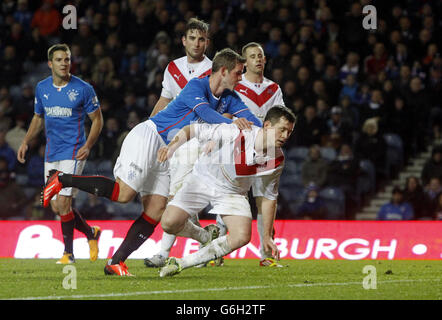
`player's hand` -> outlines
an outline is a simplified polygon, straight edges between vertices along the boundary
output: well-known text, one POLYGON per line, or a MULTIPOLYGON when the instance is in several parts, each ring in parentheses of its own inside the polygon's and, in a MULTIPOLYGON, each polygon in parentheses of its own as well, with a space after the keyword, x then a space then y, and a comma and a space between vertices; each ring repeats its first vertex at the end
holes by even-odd
POLYGON ((207 154, 206 155, 210 153, 214 148, 216 144, 216 142, 212 140, 209 141, 204 145, 203 150, 203 154, 207 154))
POLYGON ((160 162, 164 162, 171 158, 173 154, 173 152, 168 146, 164 146, 160 148, 157 153, 157 161, 160 162))
POLYGON ((239 129, 244 130, 250 130, 253 123, 253 122, 246 120, 248 119, 243 118, 239 118, 233 121, 233 122, 239 129))
POLYGON ((28 144, 24 143, 22 143, 19 148, 17 152, 17 159, 20 163, 24 164, 25 162, 25 156, 28 149, 28 144))
POLYGON ((85 145, 79 149, 77 153, 76 158, 78 160, 86 160, 88 158, 90 151, 90 149, 85 145))
POLYGON ((264 251, 267 252, 271 252, 274 259, 278 260, 279 262, 280 258, 280 252, 279 250, 272 239, 269 237, 270 238, 265 238, 263 239, 263 243, 264 251))

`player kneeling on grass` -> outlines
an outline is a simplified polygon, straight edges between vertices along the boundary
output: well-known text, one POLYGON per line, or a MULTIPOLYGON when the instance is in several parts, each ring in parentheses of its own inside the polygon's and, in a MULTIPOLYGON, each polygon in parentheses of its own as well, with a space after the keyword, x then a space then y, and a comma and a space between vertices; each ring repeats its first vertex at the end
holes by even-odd
POLYGON ((251 238, 251 226, 252 216, 247 194, 253 181, 258 180, 264 195, 259 208, 263 215, 264 231, 263 245, 265 250, 272 253, 275 259, 279 260, 279 252, 272 239, 272 231, 276 212, 279 180, 284 164, 284 158, 281 148, 293 131, 296 120, 295 116, 287 107, 276 105, 267 112, 262 129, 253 125, 251 130, 241 130, 234 124, 192 124, 182 128, 168 145, 158 149, 158 162, 168 161, 179 146, 194 137, 202 143, 209 139, 215 147, 208 153, 200 157, 195 164, 193 172, 186 178, 183 186, 168 205, 161 219, 161 225, 165 232, 194 239, 206 245, 196 252, 180 259, 172 257, 167 260, 165 265, 160 271, 160 277, 176 275, 183 269, 198 265, 222 257, 247 244, 251 238), (193 224, 189 218, 199 212, 209 204, 213 207, 209 213, 221 215, 229 233, 210 241, 201 238, 207 235, 207 231, 193 224))

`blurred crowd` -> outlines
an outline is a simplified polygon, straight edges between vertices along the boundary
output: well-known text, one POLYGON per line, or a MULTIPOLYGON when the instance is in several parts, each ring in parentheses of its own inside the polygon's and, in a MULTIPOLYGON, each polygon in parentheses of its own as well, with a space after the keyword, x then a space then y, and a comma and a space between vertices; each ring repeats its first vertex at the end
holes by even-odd
MULTIPOLYGON (((187 19, 197 17, 210 24, 210 46, 205 54, 211 59, 220 48, 229 47, 239 52, 242 46, 251 41, 262 43, 267 59, 265 76, 277 82, 282 88, 285 104, 297 114, 299 120, 286 151, 305 147, 309 152, 299 165, 297 183, 303 186, 304 203, 292 211, 288 205, 281 206, 278 215, 287 218, 327 218, 327 213, 312 204, 312 196, 328 186, 340 187, 345 196, 345 219, 352 219, 363 202, 355 190, 363 159, 375 167, 376 190, 395 175, 395 168, 388 167, 386 133, 400 139, 402 165, 442 137, 442 111, 440 103, 442 61, 440 55, 441 5, 439 1, 410 0, 406 1, 248 0, 171 0, 69 0, 2 0, 0 4, 0 201, 0 219, 15 216, 31 219, 54 217, 38 205, 39 189, 43 183, 44 135, 34 141, 25 166, 17 163, 15 155, 33 115, 34 89, 35 83, 48 75, 46 52, 51 44, 62 42, 70 45, 72 53, 72 73, 93 85, 100 101, 105 123, 100 138, 87 161, 98 163, 104 159, 112 163, 118 154, 120 144, 129 130, 148 117, 160 95, 163 72, 169 61, 184 55, 181 38, 187 19), (377 30, 364 30, 362 8, 369 3, 377 8, 377 30), (67 4, 75 5, 78 29, 63 29, 63 7, 67 4), (334 149, 334 156, 325 160, 321 150, 334 149), (23 195, 23 187, 36 189, 23 195)), ((412 184, 432 195, 424 201, 428 205, 423 209, 415 208, 407 219, 441 219, 442 205, 441 187, 442 161, 429 159, 433 167, 398 189, 413 207, 422 202, 405 196, 412 184)), ((85 218, 113 218, 101 201, 92 197, 83 201, 90 215, 85 218)))

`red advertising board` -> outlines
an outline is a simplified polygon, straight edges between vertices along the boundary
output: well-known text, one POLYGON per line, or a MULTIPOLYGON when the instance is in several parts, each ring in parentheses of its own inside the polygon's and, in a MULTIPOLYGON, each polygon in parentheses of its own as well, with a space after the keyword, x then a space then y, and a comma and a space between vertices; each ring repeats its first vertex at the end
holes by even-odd
MULTIPOLYGON (((342 259, 349 260, 372 259, 427 259, 438 260, 442 258, 442 222, 436 221, 413 221, 391 222, 369 221, 306 221, 280 220, 275 223, 276 234, 275 241, 281 252, 281 259, 342 259)), ((62 240, 61 230, 59 221, 0 221, 0 257, 31 258, 58 258, 62 255, 64 247, 62 240)), ((103 231, 99 243, 99 258, 110 258, 120 244, 133 221, 88 221, 92 225, 99 225, 103 231)), ((151 256, 159 251, 162 230, 159 225, 153 235, 134 253, 128 258, 139 259, 151 256)), ((256 229, 256 221, 253 221, 253 230, 251 243, 229 254, 226 258, 259 258, 259 239, 256 229)), ((181 257, 196 251, 198 247, 197 241, 178 237, 171 252, 172 256, 181 257)), ((90 257, 86 238, 75 230, 74 237, 74 254, 77 259, 90 257)), ((201 221, 203 226, 215 221, 201 221)))

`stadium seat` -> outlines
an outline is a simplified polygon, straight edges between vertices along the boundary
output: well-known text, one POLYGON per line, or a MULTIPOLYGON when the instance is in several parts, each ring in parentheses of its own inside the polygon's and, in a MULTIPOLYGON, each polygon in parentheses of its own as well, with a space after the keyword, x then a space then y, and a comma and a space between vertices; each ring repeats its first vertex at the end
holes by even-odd
POLYGON ((309 151, 310 150, 306 147, 294 147, 287 151, 287 159, 293 160, 294 161, 298 163, 301 163, 305 161, 308 155, 309 151))
POLYGON ((366 194, 374 194, 376 187, 376 173, 375 168, 372 162, 368 159, 364 159, 359 162, 361 173, 358 177, 357 182, 357 192, 359 195, 366 194))
POLYGON ((279 192, 282 201, 288 205, 293 202, 298 202, 303 200, 305 196, 305 190, 303 186, 295 183, 288 185, 280 185, 279 192))
POLYGON ((387 133, 383 135, 383 136, 387 145, 387 154, 386 156, 387 160, 387 164, 390 168, 388 169, 402 167, 404 162, 404 153, 403 142, 399 135, 392 133, 387 133))
POLYGON ((27 185, 28 181, 28 175, 26 174, 16 174, 15 177, 15 181, 18 185, 23 186, 27 185))
POLYGON ((113 178, 113 166, 111 161, 109 160, 102 160, 104 161, 100 161, 97 165, 97 174, 112 178, 113 178))
POLYGON ((96 175, 97 173, 97 165, 95 161, 91 160, 87 160, 84 167, 83 172, 82 174, 89 175, 96 175))
POLYGON ((319 192, 319 196, 324 200, 328 211, 328 219, 333 220, 337 220, 345 218, 345 195, 341 188, 335 187, 326 187, 319 192))
POLYGON ((330 162, 334 160, 335 160, 337 153, 335 149, 331 147, 321 147, 320 149, 321 155, 324 159, 330 162))

